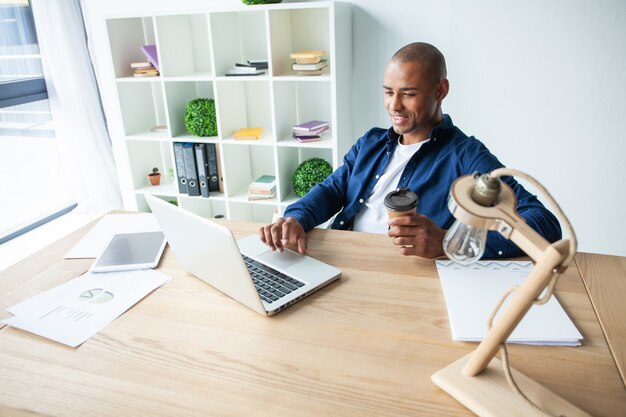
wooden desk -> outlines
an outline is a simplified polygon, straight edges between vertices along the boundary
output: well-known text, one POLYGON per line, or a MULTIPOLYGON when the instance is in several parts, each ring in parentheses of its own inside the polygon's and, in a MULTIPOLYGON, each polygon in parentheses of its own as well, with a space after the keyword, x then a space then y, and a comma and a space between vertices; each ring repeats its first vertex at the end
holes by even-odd
MULTIPOLYGON (((343 279, 271 318, 261 317, 183 271, 168 247, 159 269, 175 279, 150 295, 76 350, 6 326, 0 330, 0 415, 12 416, 356 416, 469 416, 470 412, 431 382, 430 375, 474 349, 477 344, 452 342, 445 305, 434 262, 399 256, 386 237, 352 232, 315 230, 310 235, 309 254, 343 269, 343 279)), ((510 357, 514 367, 595 416, 623 416, 626 409, 626 391, 578 270, 571 267, 559 282, 557 296, 585 337, 582 348, 510 346, 510 357)), ((0 274, 0 310, 86 271, 92 260, 62 260, 63 256, 87 230, 83 229, 0 274)), ((227 223, 238 237, 256 232, 258 225, 250 223, 227 223)))

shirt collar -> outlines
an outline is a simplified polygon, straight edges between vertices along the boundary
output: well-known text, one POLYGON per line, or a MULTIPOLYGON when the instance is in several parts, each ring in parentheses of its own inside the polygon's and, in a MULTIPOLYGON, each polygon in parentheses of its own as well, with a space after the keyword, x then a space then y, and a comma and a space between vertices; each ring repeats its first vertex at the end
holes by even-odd
MULTIPOLYGON (((429 138, 436 142, 438 134, 442 130, 451 128, 454 126, 450 116, 447 114, 443 114, 442 121, 432 129, 430 133, 429 138)), ((387 146, 388 152, 393 152, 397 143, 398 139, 400 135, 396 133, 392 127, 390 127, 387 132, 387 146)))

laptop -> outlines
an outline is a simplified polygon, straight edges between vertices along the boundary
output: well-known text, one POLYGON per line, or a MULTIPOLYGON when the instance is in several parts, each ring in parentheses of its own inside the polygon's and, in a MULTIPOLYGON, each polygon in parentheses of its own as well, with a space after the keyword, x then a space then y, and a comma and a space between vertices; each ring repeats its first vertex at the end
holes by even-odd
POLYGON ((260 239, 258 235, 252 235, 237 241, 229 229, 221 225, 178 207, 159 198, 146 194, 145 197, 179 263, 185 269, 208 284, 261 315, 273 315, 332 282, 341 276, 341 270, 308 256, 286 249, 281 253, 272 251, 260 239))

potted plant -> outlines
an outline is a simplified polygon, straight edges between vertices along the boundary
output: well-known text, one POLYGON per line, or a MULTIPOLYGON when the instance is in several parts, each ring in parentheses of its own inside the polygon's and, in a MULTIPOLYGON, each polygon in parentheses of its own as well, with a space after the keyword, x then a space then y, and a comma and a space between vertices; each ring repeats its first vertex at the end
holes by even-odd
POLYGON ((292 177, 292 182, 295 193, 302 198, 313 186, 325 180, 333 171, 331 164, 320 158, 311 158, 301 163, 296 169, 292 177))
POLYGON ((152 186, 156 186, 160 184, 160 181, 161 175, 157 167, 154 167, 148 177, 152 186))
POLYGON ((212 136, 217 136, 217 125, 215 105, 215 99, 199 98, 191 101, 186 105, 185 120, 185 125, 190 134, 201 137, 212 136))

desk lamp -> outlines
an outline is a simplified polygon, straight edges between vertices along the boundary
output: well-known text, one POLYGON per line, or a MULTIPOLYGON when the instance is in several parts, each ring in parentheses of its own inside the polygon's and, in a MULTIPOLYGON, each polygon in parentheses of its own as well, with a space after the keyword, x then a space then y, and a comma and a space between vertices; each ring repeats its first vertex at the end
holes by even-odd
POLYGON ((534 411, 544 415, 587 416, 585 412, 524 375, 510 368, 504 343, 533 304, 543 304, 550 298, 558 277, 567 268, 576 251, 576 238, 569 222, 558 205, 543 186, 523 172, 502 167, 487 174, 466 175, 457 179, 451 187, 448 206, 456 221, 444 237, 444 250, 450 259, 466 264, 479 259, 484 252, 487 230, 494 230, 513 242, 536 262, 523 284, 504 293, 488 320, 489 333, 475 351, 439 371, 432 376, 432 381, 479 416, 523 416, 532 415, 534 411), (538 188, 553 205, 567 232, 569 240, 562 240, 551 244, 529 226, 516 212, 517 200, 513 191, 500 177, 512 175, 524 178, 538 188), (494 317, 508 296, 513 293, 514 297, 492 326, 494 317), (501 360, 493 357, 501 347, 501 360))

